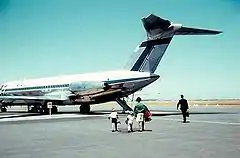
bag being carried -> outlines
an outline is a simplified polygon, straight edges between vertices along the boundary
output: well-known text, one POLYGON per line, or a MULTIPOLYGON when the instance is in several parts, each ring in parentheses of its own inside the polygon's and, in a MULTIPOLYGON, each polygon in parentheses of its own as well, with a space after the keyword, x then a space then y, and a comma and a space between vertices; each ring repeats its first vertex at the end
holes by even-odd
POLYGON ((189 111, 187 109, 186 113, 186 117, 189 117, 189 111))
POLYGON ((146 111, 144 114, 145 122, 148 122, 152 120, 151 117, 151 112, 150 111, 146 111))

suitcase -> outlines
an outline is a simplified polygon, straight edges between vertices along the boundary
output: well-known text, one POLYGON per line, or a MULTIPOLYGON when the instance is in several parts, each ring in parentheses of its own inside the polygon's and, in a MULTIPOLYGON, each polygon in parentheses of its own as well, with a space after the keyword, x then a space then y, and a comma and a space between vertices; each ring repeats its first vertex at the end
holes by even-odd
POLYGON ((144 114, 145 122, 148 122, 152 120, 151 117, 151 112, 150 111, 146 111, 144 114))

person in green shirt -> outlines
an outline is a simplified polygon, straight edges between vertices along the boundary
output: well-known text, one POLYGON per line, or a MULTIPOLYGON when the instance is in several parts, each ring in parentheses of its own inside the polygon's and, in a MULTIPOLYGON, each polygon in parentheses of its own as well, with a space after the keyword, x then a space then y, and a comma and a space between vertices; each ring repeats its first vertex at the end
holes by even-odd
POLYGON ((138 123, 140 129, 140 133, 142 131, 144 131, 144 123, 145 119, 144 114, 146 111, 149 111, 147 107, 142 103, 141 102, 141 98, 139 97, 138 96, 136 100, 137 102, 137 103, 134 108, 134 112, 136 119, 136 120, 138 123))

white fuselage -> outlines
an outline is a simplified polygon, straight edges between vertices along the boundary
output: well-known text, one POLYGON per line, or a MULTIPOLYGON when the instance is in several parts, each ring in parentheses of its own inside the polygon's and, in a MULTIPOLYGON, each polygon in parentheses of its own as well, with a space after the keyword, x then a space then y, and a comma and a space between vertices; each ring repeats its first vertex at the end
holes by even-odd
MULTIPOLYGON (((115 85, 117 86, 121 85, 121 89, 123 86, 126 90, 124 95, 128 95, 135 92, 149 84, 155 81, 159 76, 157 75, 151 74, 148 72, 129 71, 125 70, 119 70, 117 71, 109 71, 93 73, 78 74, 72 75, 59 76, 34 79, 28 79, 16 81, 8 82, 2 85, 1 91, 3 95, 26 96, 42 96, 48 94, 48 95, 70 91, 74 93, 79 93, 90 90, 85 86, 81 88, 76 91, 71 91, 73 83, 79 83, 81 87, 83 82, 94 83, 105 83, 114 87, 115 85)), ((103 88, 98 84, 100 87, 89 88, 91 89, 103 88)))

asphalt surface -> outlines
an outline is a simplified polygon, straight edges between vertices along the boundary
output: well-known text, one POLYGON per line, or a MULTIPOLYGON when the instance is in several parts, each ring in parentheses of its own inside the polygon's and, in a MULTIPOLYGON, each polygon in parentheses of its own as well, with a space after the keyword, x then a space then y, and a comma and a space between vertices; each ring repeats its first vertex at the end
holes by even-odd
MULTIPOLYGON (((224 158, 229 157, 234 158, 238 158, 240 154, 240 108, 204 107, 197 107, 191 110, 189 123, 182 123, 181 117, 174 107, 158 107, 153 113, 153 119, 150 123, 146 123, 146 131, 139 133, 135 122, 134 127, 135 132, 131 133, 127 133, 127 127, 124 121, 126 116, 121 114, 120 119, 122 123, 119 127, 120 132, 111 132, 111 124, 106 115, 109 109, 95 109, 96 111, 89 115, 81 115, 75 112, 76 107, 62 109, 62 114, 51 116, 29 116, 14 118, 14 121, 9 118, 0 118, 5 121, 0 122, 0 158, 6 158, 15 157, 19 158, 38 157, 55 157, 59 158, 64 157, 100 157, 126 157, 152 157, 150 158, 169 157, 187 158, 213 157, 224 158), (45 118, 47 119, 39 119, 38 117, 45 118)), ((12 110, 8 110, 11 111, 5 114, 1 113, 0 116, 15 115, 27 115, 23 112, 19 112, 12 110)))

